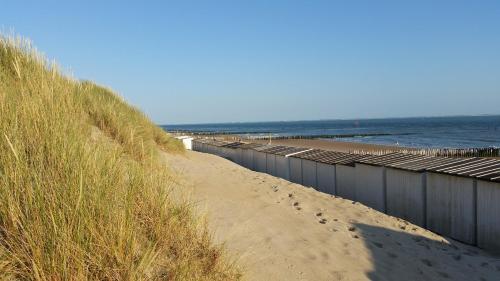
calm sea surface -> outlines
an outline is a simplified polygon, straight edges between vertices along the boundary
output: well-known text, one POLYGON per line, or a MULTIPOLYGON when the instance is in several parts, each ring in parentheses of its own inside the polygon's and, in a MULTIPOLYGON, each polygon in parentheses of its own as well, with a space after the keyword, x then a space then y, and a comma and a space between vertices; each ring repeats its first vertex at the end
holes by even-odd
POLYGON ((170 131, 181 130, 200 132, 216 132, 233 133, 245 136, 267 135, 282 136, 305 136, 387 134, 379 136, 360 136, 341 138, 337 140, 392 145, 398 144, 402 146, 424 148, 465 148, 500 147, 500 116, 478 116, 476 117, 440 117, 418 118, 373 119, 351 120, 329 120, 307 121, 279 122, 237 123, 210 124, 172 125, 161 126, 170 131))

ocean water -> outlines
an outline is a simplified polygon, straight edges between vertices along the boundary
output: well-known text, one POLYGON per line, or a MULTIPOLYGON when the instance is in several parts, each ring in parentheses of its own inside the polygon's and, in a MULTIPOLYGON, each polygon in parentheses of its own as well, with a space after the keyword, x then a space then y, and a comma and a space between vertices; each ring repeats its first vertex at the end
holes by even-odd
POLYGON ((163 125, 167 130, 176 131, 232 133, 247 137, 256 136, 305 136, 309 137, 330 135, 349 136, 331 139, 335 140, 392 145, 398 145, 407 147, 426 148, 469 148, 500 147, 500 116, 437 117, 411 118, 370 119, 352 120, 329 120, 305 121, 240 123, 172 125, 163 125))

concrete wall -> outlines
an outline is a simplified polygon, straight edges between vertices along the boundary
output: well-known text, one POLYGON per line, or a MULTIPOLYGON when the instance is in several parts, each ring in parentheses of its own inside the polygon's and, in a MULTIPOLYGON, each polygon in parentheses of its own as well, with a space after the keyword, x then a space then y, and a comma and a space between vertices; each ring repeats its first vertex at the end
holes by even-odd
POLYGON ((343 198, 352 200, 356 200, 355 193, 355 168, 350 166, 342 165, 336 165, 336 183, 337 195, 343 198))
POLYGON ((266 153, 261 152, 257 151, 253 151, 253 156, 254 170, 258 172, 266 173, 267 169, 267 164, 266 153))
POLYGON ((317 177, 316 166, 316 162, 310 160, 302 159, 302 185, 310 187, 317 188, 317 177))
POLYGON ((390 168, 386 168, 386 208, 387 214, 404 219, 417 225, 425 227, 426 219, 426 188, 425 173, 420 173, 397 169, 390 168))
POLYGON ((428 172, 426 177, 427 187, 427 228, 435 232, 469 244, 475 244, 476 240, 475 233, 476 223, 475 188, 473 179, 428 172))
POLYGON ((323 163, 319 163, 319 161, 316 165, 317 172, 317 187, 319 191, 329 194, 334 195, 336 195, 335 178, 335 167, 334 165, 330 165, 323 163))
POLYGON ((276 161, 276 176, 282 178, 286 180, 290 180, 290 169, 289 158, 284 156, 278 155, 276 155, 275 158, 276 158, 275 163, 276 161))
POLYGON ((362 164, 355 164, 355 196, 356 200, 360 202, 381 212, 385 212, 385 167, 378 166, 374 166, 362 164))
POLYGON ((477 242, 478 246, 492 252, 500 254, 500 183, 489 182, 478 180, 477 185, 477 242))
POLYGON ((302 160, 298 158, 291 157, 289 158, 290 170, 290 181, 295 183, 302 184, 302 160))
POLYGON ((266 170, 267 174, 269 174, 275 176, 276 176, 276 164, 275 162, 276 158, 274 154, 272 154, 266 153, 266 161, 267 165, 266 170))

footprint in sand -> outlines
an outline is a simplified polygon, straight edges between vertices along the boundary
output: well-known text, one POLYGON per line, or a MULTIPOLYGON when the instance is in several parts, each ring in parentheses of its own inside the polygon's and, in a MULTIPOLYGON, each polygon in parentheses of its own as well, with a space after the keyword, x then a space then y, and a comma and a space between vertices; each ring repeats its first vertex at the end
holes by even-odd
POLYGON ((450 278, 449 274, 445 273, 447 272, 442 272, 438 271, 437 272, 441 277, 446 278, 450 278))
POLYGON ((396 258, 399 256, 391 252, 387 252, 387 255, 391 258, 396 258))
POLYGON ((383 248, 385 246, 381 243, 377 242, 372 242, 375 246, 379 248, 383 248))
POLYGON ((430 267, 434 266, 433 265, 431 261, 427 259, 421 259, 421 262, 427 266, 430 267))
POLYGON ((320 221, 319 219, 319 223, 322 224, 326 224, 327 222, 328 221, 324 218, 323 217, 320 221))

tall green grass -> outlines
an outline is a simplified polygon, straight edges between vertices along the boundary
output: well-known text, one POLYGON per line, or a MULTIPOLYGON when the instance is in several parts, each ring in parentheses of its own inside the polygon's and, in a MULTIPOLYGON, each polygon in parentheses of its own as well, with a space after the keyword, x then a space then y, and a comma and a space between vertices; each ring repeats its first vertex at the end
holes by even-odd
POLYGON ((182 152, 182 145, 153 124, 138 110, 128 105, 112 91, 89 82, 80 82, 62 75, 55 65, 49 63, 24 39, 0 37, 0 280, 220 280, 237 279, 239 274, 232 265, 226 262, 221 248, 213 246, 203 223, 194 217, 190 206, 185 202, 174 202, 169 196, 169 189, 172 185, 172 175, 158 158, 158 148, 170 153, 182 152))

